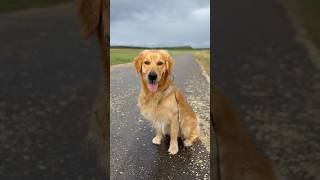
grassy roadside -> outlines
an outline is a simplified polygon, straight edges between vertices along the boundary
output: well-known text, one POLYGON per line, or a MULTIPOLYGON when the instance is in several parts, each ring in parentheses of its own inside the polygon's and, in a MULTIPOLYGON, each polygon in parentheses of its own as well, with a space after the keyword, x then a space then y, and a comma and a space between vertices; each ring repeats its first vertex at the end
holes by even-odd
POLYGON ((59 4, 69 2, 74 2, 74 0, 1 0, 0 7, 0 13, 7 12, 11 11, 24 9, 35 8, 44 7, 59 4))
POLYGON ((204 69, 209 76, 210 74, 210 51, 208 50, 201 50, 203 51, 194 52, 193 55, 194 57, 204 69))
POLYGON ((319 49, 320 47, 320 1, 318 0, 278 0, 285 8, 287 11, 289 15, 297 24, 303 28, 303 35, 307 38, 311 40, 319 49))

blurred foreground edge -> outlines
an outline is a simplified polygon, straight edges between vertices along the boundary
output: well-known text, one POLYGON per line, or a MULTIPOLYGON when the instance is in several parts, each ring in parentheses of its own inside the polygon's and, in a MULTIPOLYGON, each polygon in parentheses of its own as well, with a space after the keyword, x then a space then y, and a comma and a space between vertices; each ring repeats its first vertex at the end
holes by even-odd
POLYGON ((228 180, 233 180, 237 179, 242 180, 278 180, 282 179, 275 170, 272 162, 265 157, 263 153, 259 152, 253 142, 250 136, 249 130, 242 125, 231 104, 227 97, 223 95, 222 91, 216 88, 212 88, 211 91, 213 102, 213 106, 211 106, 211 112, 214 120, 210 122, 215 122, 214 127, 215 134, 217 135, 217 141, 219 168, 219 179, 228 180))
POLYGON ((82 21, 82 36, 87 37, 94 35, 97 37, 99 43, 100 49, 100 62, 102 75, 101 80, 100 90, 95 104, 89 126, 88 141, 96 146, 97 154, 102 167, 106 173, 106 177, 109 177, 109 156, 110 152, 109 145, 109 123, 110 119, 109 100, 110 68, 109 63, 110 65, 109 49, 110 45, 109 30, 109 0, 77 0, 78 13, 82 21))

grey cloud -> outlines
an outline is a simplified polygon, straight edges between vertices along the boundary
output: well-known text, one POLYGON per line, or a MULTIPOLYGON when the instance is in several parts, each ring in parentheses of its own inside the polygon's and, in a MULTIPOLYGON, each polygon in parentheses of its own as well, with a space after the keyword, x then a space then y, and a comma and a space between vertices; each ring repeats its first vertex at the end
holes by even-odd
POLYGON ((172 46, 191 45, 194 47, 210 47, 210 9, 209 0, 186 1, 180 0, 163 0, 159 1, 151 0, 111 0, 111 45, 123 45, 146 46, 172 46))

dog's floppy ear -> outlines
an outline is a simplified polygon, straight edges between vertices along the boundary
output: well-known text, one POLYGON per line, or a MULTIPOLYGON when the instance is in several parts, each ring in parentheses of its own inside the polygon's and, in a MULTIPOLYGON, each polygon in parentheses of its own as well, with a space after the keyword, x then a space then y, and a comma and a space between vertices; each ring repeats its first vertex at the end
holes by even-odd
POLYGON ((139 54, 136 58, 135 57, 133 63, 137 72, 137 73, 141 73, 142 64, 143 56, 143 52, 139 53, 139 54))
POLYGON ((168 74, 172 74, 173 66, 174 62, 173 59, 167 51, 163 50, 161 50, 161 51, 163 55, 163 59, 165 60, 166 70, 168 73, 168 74))
POLYGON ((169 55, 166 61, 166 69, 169 74, 172 74, 173 66, 173 58, 169 55))

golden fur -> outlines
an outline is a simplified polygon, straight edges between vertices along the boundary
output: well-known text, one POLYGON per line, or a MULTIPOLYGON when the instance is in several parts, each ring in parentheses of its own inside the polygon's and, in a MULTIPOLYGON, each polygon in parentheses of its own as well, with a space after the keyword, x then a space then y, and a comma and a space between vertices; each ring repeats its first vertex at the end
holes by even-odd
POLYGON ((138 105, 143 116, 152 123, 156 131, 156 134, 152 141, 155 144, 160 144, 163 135, 170 134, 170 145, 168 150, 170 154, 176 154, 178 151, 178 137, 181 136, 184 140, 184 146, 191 146, 195 140, 199 135, 200 128, 195 114, 192 110, 179 90, 175 86, 172 81, 173 58, 165 51, 161 50, 144 50, 134 60, 134 64, 135 68, 140 75, 141 89, 138 99, 138 105), (151 71, 156 72, 158 87, 154 93, 148 89, 148 76, 151 71), (148 64, 144 63, 148 60, 148 64))

